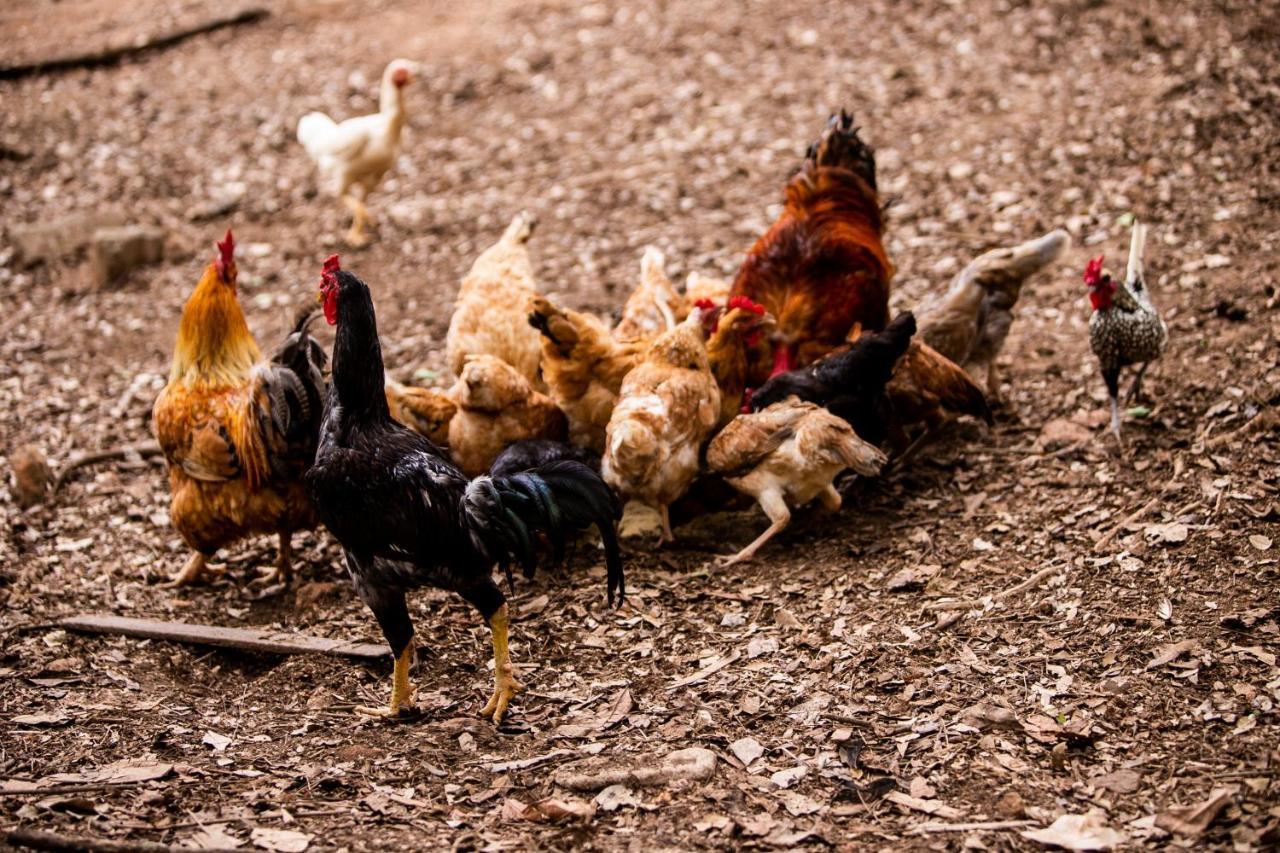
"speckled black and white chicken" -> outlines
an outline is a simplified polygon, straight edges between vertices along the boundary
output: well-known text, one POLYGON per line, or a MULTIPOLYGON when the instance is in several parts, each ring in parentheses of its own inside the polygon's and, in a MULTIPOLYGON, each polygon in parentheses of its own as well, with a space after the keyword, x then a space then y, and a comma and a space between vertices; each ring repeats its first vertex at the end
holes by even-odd
POLYGON ((1088 262, 1083 276, 1093 310, 1089 323, 1090 343, 1099 363, 1110 399, 1111 411, 1111 428, 1118 441, 1122 441, 1119 411, 1119 376, 1123 368, 1136 365, 1137 369, 1128 397, 1131 401, 1140 394, 1142 378, 1150 362, 1160 357, 1167 343, 1167 328, 1157 309, 1152 304, 1144 273, 1143 256, 1146 237, 1146 226, 1134 222, 1127 271, 1123 282, 1117 283, 1110 272, 1104 269, 1102 255, 1088 262))

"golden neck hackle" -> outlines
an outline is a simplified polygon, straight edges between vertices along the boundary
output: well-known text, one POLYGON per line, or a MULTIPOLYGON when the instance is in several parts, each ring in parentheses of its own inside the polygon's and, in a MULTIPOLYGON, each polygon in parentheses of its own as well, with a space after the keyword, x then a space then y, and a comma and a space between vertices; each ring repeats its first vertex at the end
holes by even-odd
POLYGON ((214 265, 210 263, 183 310, 169 383, 210 387, 238 384, 243 381, 261 357, 236 296, 233 272, 231 285, 220 281, 214 265))

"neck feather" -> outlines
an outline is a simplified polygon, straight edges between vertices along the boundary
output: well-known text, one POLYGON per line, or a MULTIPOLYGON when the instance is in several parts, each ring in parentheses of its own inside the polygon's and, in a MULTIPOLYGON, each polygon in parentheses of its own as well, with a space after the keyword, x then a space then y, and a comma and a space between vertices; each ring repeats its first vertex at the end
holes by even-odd
POLYGON ((261 359, 261 354, 250 332, 233 287, 218 280, 216 271, 211 264, 183 308, 170 378, 171 382, 190 384, 202 383, 211 385, 234 384, 245 379, 254 365, 261 359))

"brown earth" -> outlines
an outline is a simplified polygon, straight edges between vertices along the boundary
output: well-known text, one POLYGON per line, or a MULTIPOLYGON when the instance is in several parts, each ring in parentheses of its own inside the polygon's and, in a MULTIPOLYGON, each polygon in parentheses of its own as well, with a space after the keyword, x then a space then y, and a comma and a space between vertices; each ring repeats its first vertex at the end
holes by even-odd
MULTIPOLYGON (((241 300, 261 341, 280 335, 346 223, 340 205, 320 195, 292 131, 299 115, 316 107, 344 117, 371 109, 380 68, 395 55, 426 62, 398 167, 374 198, 379 240, 343 261, 373 284, 392 373, 440 382, 444 331, 458 278, 519 208, 541 218, 532 246, 542 288, 581 308, 615 312, 635 280, 642 246, 659 245, 678 281, 691 269, 728 274, 774 213, 782 185, 831 108, 849 107, 878 148, 882 186, 895 199, 890 227, 897 307, 910 307, 977 252, 1065 225, 1077 246, 1026 290, 1004 357, 1011 406, 992 431, 962 423, 905 472, 855 486, 838 518, 806 514, 753 564, 716 570, 710 557, 748 542, 765 524, 758 511, 697 521, 671 550, 629 549, 631 609, 607 612, 602 571, 590 550, 517 589, 514 652, 529 686, 501 731, 476 716, 488 692, 487 633, 462 603, 442 594, 417 595, 419 717, 396 725, 358 721, 349 705, 385 700, 388 668, 324 658, 276 658, 64 633, 38 624, 79 610, 265 627, 377 642, 376 626, 347 589, 334 544, 321 532, 303 538, 300 588, 278 599, 251 601, 243 581, 275 556, 265 539, 224 552, 232 580, 175 594, 154 585, 186 556, 167 522, 165 481, 154 460, 83 469, 50 505, 22 511, 3 496, 0 776, 26 781, 132 759, 174 768, 162 779, 0 798, 0 822, 87 837, 274 849, 560 848, 645 849, 765 846, 1036 848, 1018 832, 1091 811, 1135 847, 1168 844, 1166 811, 1228 791, 1209 829, 1183 826, 1174 843, 1246 851, 1277 843, 1278 576, 1277 319, 1280 17, 1269 2, 1020 2, 716 3, 423 3, 274 2, 267 21, 207 35, 106 68, 0 82, 0 190, 5 228, 103 209, 169 231, 167 259, 107 293, 90 290, 82 257, 29 265, 0 249, 0 452, 35 442, 58 464, 79 452, 144 440, 183 301, 221 230, 231 223, 243 247, 241 300), (1150 377, 1151 411, 1128 421, 1129 453, 1116 455, 1103 430, 1105 396, 1087 345, 1079 271, 1090 254, 1124 255, 1129 212, 1152 224, 1152 290, 1170 325, 1171 347, 1150 377), (713 778, 606 795, 593 815, 534 822, 520 806, 555 798, 584 813, 595 795, 562 789, 554 775, 583 763, 630 766, 693 745, 719 756, 713 778), (491 764, 543 756, 544 762, 502 772, 491 764), (201 220, 222 200, 239 198, 232 212, 201 220)), ((40 0, 0 14, 0 34, 24 61, 227 10, 220 4, 40 0)))

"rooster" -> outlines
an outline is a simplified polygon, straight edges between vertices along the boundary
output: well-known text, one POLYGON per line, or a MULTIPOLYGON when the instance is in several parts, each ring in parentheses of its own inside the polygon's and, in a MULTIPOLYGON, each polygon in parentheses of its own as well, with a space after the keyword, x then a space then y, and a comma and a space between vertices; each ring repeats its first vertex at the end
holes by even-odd
POLYGON ((363 230, 370 219, 366 205, 367 198, 394 164, 406 115, 404 106, 403 91, 420 67, 416 62, 397 58, 387 66, 382 76, 378 112, 338 122, 321 112, 312 112, 303 116, 298 123, 297 138, 316 165, 326 188, 340 198, 354 216, 345 240, 352 246, 363 246, 369 241, 363 230))
POLYGON ((391 419, 386 402, 382 356, 370 290, 358 277, 341 269, 336 255, 326 261, 319 289, 326 319, 337 326, 332 375, 315 462, 304 478, 319 517, 341 544, 355 591, 376 617, 395 659, 390 707, 356 709, 367 716, 395 716, 412 705, 408 670, 413 656, 413 629, 406 605, 406 592, 426 585, 454 591, 478 610, 491 629, 495 667, 495 688, 482 713, 500 723, 513 696, 523 688, 509 658, 507 600, 491 575, 496 563, 511 580, 510 565, 518 561, 529 577, 536 567, 535 545, 544 536, 558 558, 563 554, 566 533, 596 525, 604 542, 609 600, 624 597, 624 576, 613 525, 619 514, 617 499, 598 474, 576 461, 555 462, 510 476, 467 478, 432 442, 391 419))
POLYGON ((309 312, 303 315, 270 360, 264 363, 237 300, 233 237, 229 230, 183 309, 169 381, 154 404, 152 427, 169 466, 172 524, 193 552, 185 567, 169 581, 170 587, 193 583, 209 570, 205 562, 218 549, 252 533, 276 533, 279 537, 279 560, 274 570, 259 582, 289 581, 292 532, 317 524, 301 478, 315 451, 325 386, 323 372, 326 361, 322 348, 308 335, 309 312))
POLYGON ((1161 316, 1152 303, 1145 279, 1143 258, 1146 236, 1146 226, 1134 222, 1126 275, 1123 284, 1117 285, 1110 272, 1104 269, 1102 255, 1089 261, 1083 276, 1093 310, 1089 323, 1089 333, 1092 350, 1098 359, 1110 401, 1112 431, 1118 442, 1122 442, 1118 400, 1120 371, 1123 367, 1138 365, 1128 397, 1135 400, 1141 392, 1141 382, 1149 363, 1161 356, 1167 343, 1167 328, 1161 316))
POLYGON ((881 206, 877 195, 874 150, 860 138, 850 116, 843 112, 832 116, 821 138, 809 148, 803 167, 787 186, 784 211, 752 248, 733 282, 731 294, 745 296, 762 304, 778 321, 767 353, 753 367, 751 379, 754 387, 770 376, 808 364, 841 345, 854 325, 872 331, 882 329, 888 320, 889 285, 894 270, 882 243, 883 223, 881 206))

